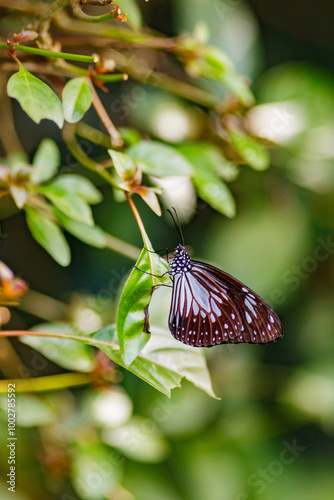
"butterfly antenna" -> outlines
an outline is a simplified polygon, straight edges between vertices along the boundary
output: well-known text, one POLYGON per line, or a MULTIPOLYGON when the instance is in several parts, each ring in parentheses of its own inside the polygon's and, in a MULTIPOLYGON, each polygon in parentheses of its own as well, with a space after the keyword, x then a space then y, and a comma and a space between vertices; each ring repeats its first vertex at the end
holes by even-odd
POLYGON ((180 222, 175 208, 173 206, 172 208, 174 212, 175 216, 175 218, 171 210, 167 209, 167 211, 171 216, 174 224, 181 238, 182 244, 184 247, 185 245, 184 239, 183 235, 180 222))

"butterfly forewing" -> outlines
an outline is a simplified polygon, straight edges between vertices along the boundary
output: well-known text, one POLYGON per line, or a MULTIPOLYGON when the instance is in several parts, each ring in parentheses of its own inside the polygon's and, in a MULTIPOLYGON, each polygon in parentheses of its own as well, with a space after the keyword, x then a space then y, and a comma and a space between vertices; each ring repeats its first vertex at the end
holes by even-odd
POLYGON ((208 347, 219 344, 228 343, 267 343, 275 341, 283 335, 282 325, 277 315, 258 295, 236 279, 215 267, 205 263, 189 260, 184 267, 177 254, 176 263, 172 268, 171 274, 174 276, 173 285, 172 303, 169 318, 169 327, 171 332, 176 339, 187 344, 198 347, 208 347))

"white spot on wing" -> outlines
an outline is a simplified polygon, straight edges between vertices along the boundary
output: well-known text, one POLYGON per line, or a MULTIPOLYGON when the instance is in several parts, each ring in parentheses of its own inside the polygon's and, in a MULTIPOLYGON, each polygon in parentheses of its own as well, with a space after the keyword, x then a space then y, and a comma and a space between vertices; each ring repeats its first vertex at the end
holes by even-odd
POLYGON ((252 312, 255 317, 256 319, 257 317, 257 315, 255 310, 253 306, 250 301, 249 301, 247 297, 244 301, 245 304, 248 309, 252 312))
POLYGON ((246 319, 248 323, 251 323, 252 321, 252 319, 249 313, 246 311, 245 314, 246 319))

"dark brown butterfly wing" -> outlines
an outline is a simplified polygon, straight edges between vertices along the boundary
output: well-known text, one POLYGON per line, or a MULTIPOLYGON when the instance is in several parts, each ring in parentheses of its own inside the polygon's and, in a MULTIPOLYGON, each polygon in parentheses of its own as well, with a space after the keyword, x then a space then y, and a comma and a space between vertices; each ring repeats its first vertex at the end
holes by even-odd
POLYGON ((228 343, 258 343, 263 344, 275 341, 283 335, 283 329, 279 318, 264 300, 238 280, 215 267, 198 261, 191 261, 191 270, 174 276, 172 301, 169 319, 169 328, 174 337, 184 343, 198 347, 208 347, 219 344, 228 343))

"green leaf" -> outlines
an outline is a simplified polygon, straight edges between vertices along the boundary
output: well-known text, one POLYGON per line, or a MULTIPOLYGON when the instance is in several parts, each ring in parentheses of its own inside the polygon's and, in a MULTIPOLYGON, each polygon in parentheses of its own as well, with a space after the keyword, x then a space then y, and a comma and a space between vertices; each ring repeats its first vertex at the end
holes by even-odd
POLYGON ((212 172, 199 169, 196 170, 193 180, 200 197, 210 205, 214 209, 230 218, 235 217, 236 210, 235 201, 231 192, 225 183, 222 182, 221 179, 212 172))
POLYGON ((181 380, 183 377, 212 397, 216 398, 212 388, 210 375, 208 370, 204 353, 202 349, 194 348, 186 345, 174 339, 168 330, 160 330, 152 332, 150 341, 144 348, 140 356, 160 365, 165 366, 179 375, 181 380))
MULTIPOLYGON (((164 394, 170 396, 172 388, 181 387, 181 380, 185 378, 212 397, 216 398, 212 388, 203 350, 191 347, 175 340, 169 332, 159 329, 159 331, 153 330, 150 341, 127 369, 134 374, 164 394)), ((61 339, 70 339, 99 348, 115 363, 125 368, 125 364, 122 358, 115 325, 110 325, 93 333, 84 336, 62 333, 55 333, 54 337, 61 339)))
POLYGON ((117 318, 117 332, 122 355, 125 365, 129 367, 148 341, 150 337, 147 331, 148 327, 147 322, 147 309, 150 302, 153 286, 159 283, 159 279, 154 276, 160 276, 169 269, 167 263, 156 254, 143 249, 136 264, 131 273, 124 287, 119 304, 117 318))
POLYGON ((85 439, 76 443, 72 448, 72 480, 73 486, 80 499, 85 500, 101 500, 114 497, 113 492, 120 487, 118 481, 121 481, 121 467, 119 457, 110 448, 103 444, 98 442, 89 443, 85 439))
POLYGON ((113 161, 114 166, 118 175, 121 179, 125 181, 132 180, 135 174, 136 170, 136 166, 134 162, 128 155, 109 149, 108 152, 113 161))
POLYGON ((78 221, 86 224, 92 226, 94 225, 91 209, 89 205, 82 198, 75 194, 70 192, 63 188, 56 185, 51 184, 46 186, 41 187, 40 190, 44 196, 50 200, 57 208, 70 217, 78 221))
POLYGON ((89 179, 80 175, 74 174, 66 174, 57 177, 51 184, 52 186, 56 186, 64 190, 77 195, 90 204, 96 204, 101 202, 103 198, 101 193, 89 179))
POLYGON ((220 148, 214 144, 207 142, 187 142, 178 145, 177 150, 181 152, 195 168, 199 168, 211 171, 227 181, 231 181, 235 180, 238 174, 238 170, 237 166, 226 159, 223 154, 220 148))
POLYGON ((141 141, 141 135, 136 129, 129 127, 119 127, 118 130, 121 135, 121 137, 125 143, 131 146, 141 141))
POLYGON ((70 262, 71 257, 70 253, 70 249, 66 240, 61 230, 54 222, 37 210, 30 207, 25 207, 27 223, 30 231, 35 240, 62 266, 67 266, 70 262))
POLYGON ((231 61, 225 53, 215 46, 208 46, 204 48, 204 58, 194 62, 197 67, 197 69, 201 75, 214 80, 221 81, 233 94, 237 96, 241 103, 248 107, 254 104, 255 100, 253 95, 248 86, 245 78, 237 73, 231 61))
POLYGON ((63 107, 65 120, 70 123, 74 123, 79 121, 90 107, 92 102, 93 96, 92 90, 88 83, 87 78, 83 77, 77 77, 79 78, 74 78, 68 81, 63 90, 62 95, 63 107))
POLYGON ((225 167, 225 164, 229 164, 221 154, 219 150, 215 146, 211 147, 205 143, 194 144, 192 143, 187 143, 177 147, 187 158, 192 164, 194 173, 193 176, 193 181, 200 197, 216 210, 230 218, 235 216, 236 210, 235 201, 229 189, 224 182, 220 179, 219 175, 225 167))
MULTIPOLYGON (((207 367, 203 350, 188 346, 174 339, 170 333, 164 330, 156 331, 152 330, 150 341, 127 369, 152 386, 156 389, 168 396, 170 396, 172 388, 180 387, 182 378, 185 378, 199 388, 203 390, 212 397, 216 398, 212 388, 210 377, 207 367)), ((115 327, 111 325, 92 334, 89 343, 98 347, 113 361, 121 366, 126 367, 121 355, 120 348, 117 342, 115 327)))
MULTIPOLYGON (((91 372, 95 364, 94 357, 90 348, 84 344, 70 339, 60 339, 49 337, 42 337, 26 335, 20 338, 21 342, 32 347, 48 359, 63 368, 76 371, 85 372, 91 372)), ((63 322, 56 322, 54 323, 43 323, 36 326, 32 329, 35 331, 62 332, 74 335, 76 330, 67 323, 63 322)))
POLYGON ((56 210, 56 215, 64 229, 73 235, 80 240, 87 244, 97 248, 106 248, 106 240, 104 232, 100 227, 96 226, 88 226, 88 225, 73 219, 69 217, 62 212, 56 210))
POLYGON ((103 433, 103 440, 108 444, 119 450, 121 453, 132 460, 147 463, 158 463, 165 460, 170 450, 168 443, 159 429, 152 419, 151 424, 150 433, 147 432, 147 427, 148 421, 147 417, 143 417, 136 415, 131 418, 131 420, 122 425, 115 428, 106 429, 103 433), (136 436, 136 442, 129 438, 129 436, 136 436))
POLYGON ((191 165, 182 154, 172 147, 156 141, 146 140, 148 141, 142 141, 129 148, 126 152, 136 163, 143 171, 151 175, 159 177, 174 176, 192 176, 192 169, 191 165))
POLYGON ((9 96, 18 100, 24 110, 34 122, 38 123, 43 119, 48 119, 54 121, 61 129, 64 122, 62 106, 60 101, 56 95, 50 87, 42 81, 34 76, 21 65, 18 72, 12 75, 7 84, 7 91, 9 96))
POLYGON ((230 138, 232 145, 244 161, 251 167, 256 170, 261 171, 267 169, 270 165, 270 154, 255 138, 251 137, 240 131, 236 132, 237 131, 228 130, 227 132, 230 138))
POLYGON ((31 178, 34 184, 38 184, 46 181, 53 177, 56 173, 60 164, 60 153, 58 148, 56 144, 53 140, 49 138, 44 138, 40 144, 35 154, 32 162, 34 166, 33 172, 31 178))

